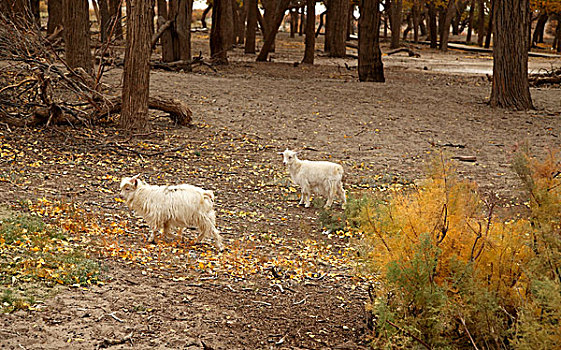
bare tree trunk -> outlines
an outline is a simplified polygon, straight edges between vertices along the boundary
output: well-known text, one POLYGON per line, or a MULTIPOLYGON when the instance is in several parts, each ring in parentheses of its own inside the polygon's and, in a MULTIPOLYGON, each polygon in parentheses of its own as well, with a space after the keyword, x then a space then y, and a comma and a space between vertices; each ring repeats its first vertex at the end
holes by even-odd
POLYGON ((417 0, 413 2, 412 12, 413 28, 413 32, 414 36, 413 39, 415 43, 418 43, 419 39, 419 32, 420 14, 421 16, 420 9, 420 4, 417 0))
POLYGON ((382 60, 381 57, 381 51, 379 47, 379 35, 381 14, 379 10, 380 6, 380 0, 360 0, 359 36, 358 45, 358 68, 359 80, 362 82, 385 82, 382 60))
POLYGON ((111 17, 107 0, 97 0, 99 8, 100 14, 100 28, 101 42, 106 43, 104 42, 110 41, 108 37, 110 29, 111 17))
POLYGON ((479 47, 483 46, 485 35, 485 8, 484 4, 485 4, 484 0, 477 0, 478 2, 478 38, 477 43, 479 47))
POLYGON ((334 0, 327 0, 324 4, 326 8, 325 17, 324 41, 324 52, 329 53, 331 49, 332 39, 331 37, 333 33, 333 12, 332 8, 334 7, 334 0))
POLYGON ((440 43, 440 50, 446 52, 448 48, 448 43, 450 31, 450 27, 452 19, 454 15, 456 6, 455 5, 455 0, 448 0, 448 3, 446 11, 445 18, 442 25, 440 43))
POLYGON ((556 52, 561 52, 561 16, 558 15, 557 24, 555 34, 555 39, 557 44, 555 48, 556 50, 556 52))
POLYGON ((235 40, 234 19, 232 3, 233 0, 221 0, 224 1, 222 11, 221 22, 222 20, 221 26, 222 34, 225 41, 225 46, 227 50, 231 50, 236 41, 235 40))
POLYGON ((258 9, 257 0, 244 0, 248 2, 248 10, 246 30, 246 36, 244 52, 247 54, 256 54, 256 41, 257 13, 258 9))
POLYGON ((428 17, 429 31, 430 43, 430 47, 434 49, 438 47, 437 42, 437 35, 438 31, 437 27, 436 10, 435 6, 433 2, 429 2, 427 5, 428 9, 428 17))
POLYGON ((278 5, 278 9, 275 20, 271 29, 267 34, 265 41, 258 56, 256 60, 259 61, 266 61, 269 53, 274 43, 276 35, 278 31, 284 17, 285 12, 288 7, 290 0, 280 0, 278 5))
POLYGON ((493 56, 494 60, 492 89, 490 103, 492 107, 511 108, 519 110, 524 110, 533 108, 529 87, 528 76, 528 51, 529 47, 528 34, 531 14, 530 9, 530 0, 496 0, 492 11, 495 15, 493 30, 494 36, 493 56))
POLYGON ((232 12, 232 20, 234 36, 234 43, 239 44, 243 44, 244 38, 244 21, 242 13, 236 0, 231 0, 232 12))
POLYGON ((216 64, 228 64, 227 51, 227 41, 223 27, 225 25, 224 20, 224 9, 230 4, 230 0, 214 0, 213 4, 212 21, 210 40, 211 57, 215 65, 216 64))
POLYGON ((302 63, 307 64, 314 64, 315 48, 315 0, 307 0, 306 9, 306 25, 305 46, 305 50, 304 57, 302 63))
MULTIPOLYGON (((490 47, 491 39, 493 32, 493 25, 495 14, 494 15, 495 9, 495 0, 491 0, 491 8, 489 16, 488 28, 487 33, 485 40, 485 46, 484 44, 485 49, 490 47)), ((500 0, 498 1, 502 1, 504 0, 500 0)))
POLYGON ((346 57, 346 45, 348 21, 348 14, 350 2, 347 0, 329 0, 329 4, 327 27, 329 30, 329 36, 325 38, 326 42, 328 40, 331 42, 325 46, 329 48, 329 57, 346 57))
POLYGON ((546 22, 547 23, 549 16, 546 11, 542 10, 538 18, 535 29, 534 30, 532 38, 532 46, 536 43, 544 43, 543 39, 545 27, 546 22))
POLYGON ((68 65, 73 68, 82 67, 90 76, 93 72, 93 62, 90 48, 89 25, 90 27, 89 16, 89 7, 88 0, 63 0, 63 14, 65 49, 65 58, 68 65))
POLYGON ((290 38, 294 38, 297 30, 298 22, 298 17, 297 19, 298 14, 296 11, 296 9, 292 9, 288 12, 290 12, 290 38))
POLYGON ((466 43, 470 44, 472 35, 473 27, 473 21, 475 9, 475 0, 471 0, 470 7, 469 15, 468 20, 468 30, 467 32, 466 43))
POLYGON ((62 0, 48 0, 48 16, 47 31, 47 35, 53 34, 56 28, 63 25, 63 21, 62 0))
POLYGON ((392 0, 391 4, 391 8, 390 23, 392 33, 391 34, 391 40, 390 49, 397 49, 400 45, 400 35, 402 20, 402 0, 392 0))
POLYGON ((116 40, 122 40, 124 35, 123 31, 122 20, 122 5, 125 0, 109 0, 109 4, 111 15, 111 23, 112 27, 115 22, 115 27, 114 34, 116 40))
MULTIPOLYGON (((174 53, 174 48, 171 29, 167 29, 162 35, 160 39, 162 48, 162 62, 173 62, 177 60, 174 53)), ((157 0, 157 7, 158 17, 157 22, 159 27, 165 24, 170 18, 170 12, 168 8, 168 2, 165 0, 157 0)))
POLYGON ((407 26, 403 32, 403 40, 406 41, 409 33, 413 28, 411 12, 406 17, 407 26))
MULTIPOLYGON (((301 36, 304 34, 306 21, 306 16, 304 12, 304 6, 301 6, 299 12, 300 10, 300 14, 299 31, 299 36, 301 36)), ((314 26, 315 28, 315 23, 314 26)), ((314 12, 315 14, 315 11, 314 12)))
POLYGON ((127 26, 127 38, 125 52, 125 61, 123 74, 122 107, 120 122, 121 127, 126 130, 144 130, 148 128, 148 108, 150 71, 149 58, 150 60, 152 30, 153 26, 151 12, 154 4, 154 0, 126 0, 127 26))
POLYGON ((190 35, 192 12, 192 6, 193 0, 172 0, 170 3, 170 17, 175 19, 174 25, 172 27, 171 33, 174 50, 174 61, 180 60, 188 62, 191 62, 191 33, 190 35))
POLYGON ((324 26, 325 18, 327 15, 327 11, 325 11, 321 13, 319 17, 320 17, 319 23, 315 34, 316 38, 318 37, 321 31, 321 30, 324 26))
POLYGON ((212 3, 206 7, 201 16, 201 20, 202 28, 207 28, 206 18, 208 14, 212 8, 212 3))

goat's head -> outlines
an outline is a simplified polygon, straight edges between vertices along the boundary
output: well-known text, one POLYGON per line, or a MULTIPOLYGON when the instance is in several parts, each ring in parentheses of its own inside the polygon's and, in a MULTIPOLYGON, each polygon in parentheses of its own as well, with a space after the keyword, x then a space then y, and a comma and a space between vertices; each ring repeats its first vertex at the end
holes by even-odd
POLYGON ((127 198, 129 194, 135 191, 142 182, 139 178, 140 174, 137 175, 132 177, 123 177, 120 184, 121 196, 125 198, 127 198))
POLYGON ((285 152, 279 153, 283 155, 283 162, 285 165, 289 165, 290 164, 296 159, 297 159, 298 152, 290 150, 288 148, 284 151, 285 152))

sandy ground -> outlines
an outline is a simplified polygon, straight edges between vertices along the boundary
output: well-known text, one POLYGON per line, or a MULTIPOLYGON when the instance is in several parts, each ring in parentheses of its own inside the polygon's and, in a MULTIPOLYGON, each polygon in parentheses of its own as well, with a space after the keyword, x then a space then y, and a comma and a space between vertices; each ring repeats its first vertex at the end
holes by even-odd
MULTIPOLYGON (((445 54, 425 48, 416 48, 422 57, 384 56, 386 83, 358 83, 356 69, 356 60, 319 57, 314 67, 292 64, 300 60, 303 49, 302 38, 284 38, 268 63, 256 63, 238 47, 230 56, 231 64, 216 71, 197 66, 192 73, 153 71, 151 78, 151 94, 182 99, 190 105, 194 114, 194 127, 178 129, 163 119, 154 119, 152 133, 131 138, 121 136, 111 127, 93 132, 60 128, 40 131, 0 129, 1 142, 26 153, 26 162, 1 162, 1 173, 14 175, 11 181, 0 182, 0 201, 13 204, 22 199, 46 198, 77 203, 92 216, 108 222, 127 222, 134 234, 119 238, 120 244, 142 249, 147 227, 113 198, 118 196, 118 178, 138 173, 151 183, 165 184, 187 182, 216 191, 218 223, 230 251, 220 255, 210 246, 177 248, 169 270, 149 268, 122 259, 98 255, 105 269, 105 284, 84 289, 61 287, 44 299, 39 311, 21 311, 0 315, 0 349, 27 349, 94 348, 132 334, 129 340, 110 348, 203 349, 362 349, 365 332, 363 307, 367 297, 365 281, 356 278, 354 266, 338 263, 338 252, 352 246, 350 238, 326 235, 317 218, 321 210, 298 208, 296 193, 287 190, 290 186, 278 152, 287 147, 303 150, 302 158, 337 160, 345 166, 347 190, 353 196, 422 178, 430 156, 444 149, 446 157, 475 155, 477 162, 457 162, 459 175, 477 182, 484 196, 494 191, 506 202, 523 202, 515 174, 510 169, 511 152, 521 143, 528 143, 536 154, 561 146, 561 94, 558 87, 531 89, 536 110, 517 112, 493 109, 486 105, 491 87, 485 74, 493 64, 488 56, 451 50, 445 54), (236 276, 226 262, 239 250, 244 260, 254 259, 255 269, 236 276), (206 253, 218 256, 216 270, 198 270, 190 266, 198 259, 210 259, 206 253), (269 268, 283 259, 310 265, 300 270, 286 262, 279 275, 269 268), (184 144, 182 151, 146 157, 146 149, 170 149, 184 144), (137 151, 124 154, 110 149, 110 141, 137 151), (71 154, 81 154, 84 162, 60 164, 71 154), (321 246, 325 255, 302 254, 321 246)), ((529 69, 537 70, 561 65, 558 59, 532 58, 529 69)), ((194 48, 208 57, 205 34, 196 34, 194 48)), ((112 69, 104 78, 107 83, 119 85, 120 69, 112 69)), ((150 251, 173 251, 164 242, 150 251)))

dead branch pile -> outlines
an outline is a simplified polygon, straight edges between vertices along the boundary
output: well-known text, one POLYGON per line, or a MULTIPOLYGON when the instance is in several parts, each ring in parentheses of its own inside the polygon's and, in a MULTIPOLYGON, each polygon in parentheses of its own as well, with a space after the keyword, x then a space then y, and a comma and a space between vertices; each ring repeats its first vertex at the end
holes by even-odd
POLYGON ((529 82, 531 87, 537 87, 547 85, 557 85, 561 84, 561 68, 557 68, 550 71, 541 72, 536 74, 531 74, 529 77, 529 82))
MULTIPOLYGON (((104 122, 113 122, 111 116, 120 112, 120 96, 120 91, 115 91, 100 83, 100 77, 93 78, 82 69, 73 69, 68 66, 48 40, 34 28, 24 28, 16 26, 4 15, 0 14, 0 122, 12 126, 30 126, 67 124, 73 126, 84 125, 89 127, 104 122)), ((192 118, 192 112, 185 103, 177 100, 150 97, 150 108, 167 112, 174 123, 181 125, 190 125, 192 118)))

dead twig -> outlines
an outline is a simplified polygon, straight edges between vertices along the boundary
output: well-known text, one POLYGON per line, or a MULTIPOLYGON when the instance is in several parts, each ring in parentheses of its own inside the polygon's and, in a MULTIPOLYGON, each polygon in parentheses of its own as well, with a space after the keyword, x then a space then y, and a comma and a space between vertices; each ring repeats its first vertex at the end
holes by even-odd
POLYGON ((105 339, 97 345, 96 349, 108 348, 108 347, 116 345, 120 345, 130 341, 132 345, 132 340, 133 332, 132 332, 119 339, 105 339))

